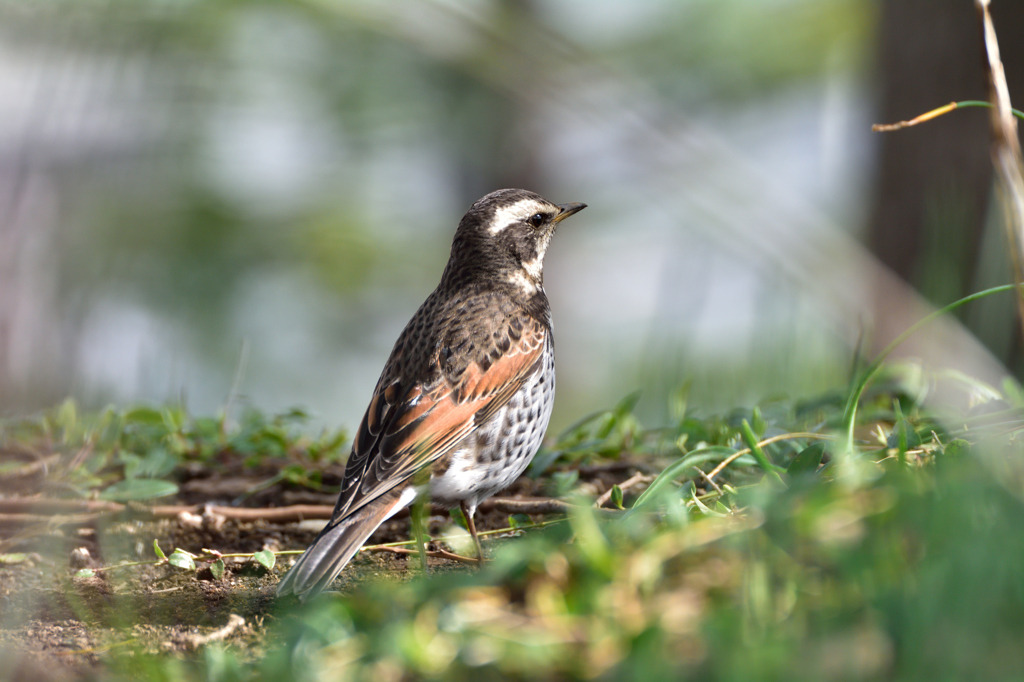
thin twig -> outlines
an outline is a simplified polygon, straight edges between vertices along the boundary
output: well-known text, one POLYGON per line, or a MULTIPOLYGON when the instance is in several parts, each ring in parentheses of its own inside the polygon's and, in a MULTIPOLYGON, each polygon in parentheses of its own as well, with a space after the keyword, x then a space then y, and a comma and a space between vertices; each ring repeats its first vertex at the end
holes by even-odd
POLYGON ((113 502, 82 500, 75 500, 52 498, 24 497, 20 498, 0 499, 0 513, 29 513, 53 515, 62 515, 78 513, 101 513, 106 512, 115 513, 124 511, 125 505, 113 502))
MULTIPOLYGON (((795 432, 774 436, 763 440, 758 443, 761 447, 783 440, 800 439, 835 440, 835 437, 830 435, 804 432, 795 432)), ((751 453, 751 448, 746 448, 732 454, 724 460, 710 472, 706 475, 710 481, 730 464, 743 455, 751 453)))
POLYGON ((70 472, 75 470, 80 467, 83 462, 87 459, 92 452, 94 448, 96 437, 90 437, 88 441, 77 451, 65 469, 66 472, 70 472))
POLYGON ((182 590, 184 588, 181 586, 176 586, 172 587, 158 590, 151 590, 148 594, 152 595, 161 594, 165 594, 174 592, 182 590))
MULTIPOLYGON (((623 492, 636 485, 644 482, 648 482, 654 478, 650 475, 639 472, 618 485, 621 491, 623 492)), ((600 508, 611 499, 613 488, 611 488, 597 498, 593 506, 596 508, 600 508)))
MULTIPOLYGON (((294 505, 286 507, 260 508, 250 508, 207 505, 160 505, 145 507, 100 501, 66 500, 39 498, 16 498, 0 501, 0 514, 40 514, 69 515, 77 513, 114 514, 125 512, 144 517, 157 518, 175 518, 183 513, 206 514, 242 521, 265 521, 273 523, 287 523, 305 520, 329 520, 335 507, 328 505, 294 505)), ((482 502, 478 508, 480 512, 495 511, 512 514, 544 514, 565 513, 571 506, 564 501, 552 498, 491 498, 482 502)), ((439 505, 430 505, 430 514, 447 514, 447 508, 439 505)))
POLYGON ((695 466, 693 467, 720 495, 724 494, 722 490, 717 483, 702 470, 699 467, 695 466))
POLYGON ((914 126, 933 119, 950 112, 958 108, 958 102, 951 102, 911 119, 888 124, 873 124, 871 129, 875 132, 890 132, 914 126))
MULTIPOLYGON (((924 113, 912 119, 888 124, 872 124, 872 132, 891 132, 904 129, 932 120, 957 109, 979 107, 992 108, 991 102, 969 100, 946 104, 924 113)), ((1024 119, 1024 112, 1011 108, 1012 115, 1024 119)))
POLYGON ((27 462, 23 465, 16 468, 9 469, 0 473, 0 480, 7 481, 32 477, 41 472, 44 478, 49 474, 49 466, 57 463, 62 455, 58 454, 53 454, 46 456, 42 456, 30 450, 26 449, 22 451, 37 458, 32 462, 27 462))
POLYGON ((231 614, 227 624, 220 628, 205 635, 186 635, 180 638, 179 642, 186 647, 190 649, 197 649, 210 643, 225 640, 245 625, 245 619, 236 614, 231 614))
MULTIPOLYGON (((474 565, 479 564, 478 559, 455 554, 442 549, 436 550, 426 550, 425 555, 432 558, 443 558, 474 565)), ((407 555, 416 555, 419 553, 418 549, 413 549, 405 547, 370 546, 362 548, 361 551, 366 552, 386 552, 407 555)))
POLYGON ((97 514, 77 514, 52 516, 20 513, 9 514, 0 512, 0 527, 8 528, 12 527, 23 528, 36 525, 55 526, 89 527, 95 524, 101 516, 97 514))
MULTIPOLYGON (((532 530, 567 522, 566 518, 560 518, 540 522, 529 526, 516 528, 510 527, 478 532, 480 538, 525 530, 532 530)), ((406 540, 361 547, 361 551, 376 551, 380 548, 401 547, 414 544, 415 540, 406 540)), ((438 542, 434 539, 429 539, 429 542, 438 542)))

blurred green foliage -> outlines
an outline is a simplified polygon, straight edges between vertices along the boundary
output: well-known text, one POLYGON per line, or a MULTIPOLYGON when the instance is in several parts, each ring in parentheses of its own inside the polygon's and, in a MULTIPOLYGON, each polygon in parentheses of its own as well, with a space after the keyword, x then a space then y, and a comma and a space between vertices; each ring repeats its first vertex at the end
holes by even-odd
POLYGON ((705 0, 674 4, 668 16, 650 26, 649 31, 625 40, 612 51, 636 72, 645 74, 662 94, 673 100, 692 102, 700 100, 717 103, 744 100, 820 76, 824 70, 855 71, 870 59, 871 36, 875 21, 876 5, 855 0, 828 2, 809 0, 752 3, 747 0, 705 0))
POLYGON ((169 496, 179 492, 175 481, 182 468, 190 464, 214 469, 234 459, 252 467, 274 461, 280 462, 279 473, 268 485, 280 480, 319 488, 318 471, 307 476, 307 467, 342 462, 347 454, 346 431, 324 429, 315 438, 302 434, 299 428, 309 420, 309 414, 297 408, 268 418, 256 409, 247 408, 237 424, 225 416, 191 418, 181 407, 138 407, 122 410, 110 407, 98 413, 81 413, 75 401, 69 399, 58 407, 33 417, 0 420, 0 445, 39 456, 52 453, 62 454, 62 461, 48 477, 48 486, 60 488, 65 496, 86 497, 94 493, 102 499, 124 502, 169 496))

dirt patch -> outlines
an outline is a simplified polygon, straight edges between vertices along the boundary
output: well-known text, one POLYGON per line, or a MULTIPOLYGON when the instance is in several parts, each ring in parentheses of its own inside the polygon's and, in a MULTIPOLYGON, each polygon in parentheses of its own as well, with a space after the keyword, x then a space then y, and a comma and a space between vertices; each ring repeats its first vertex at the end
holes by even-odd
MULTIPOLYGON (((14 662, 3 671, 20 680, 64 680, 94 676, 110 651, 189 652, 199 643, 235 624, 224 636, 254 657, 265 647, 263 624, 288 605, 275 598, 275 586, 295 558, 282 556, 271 572, 246 559, 225 558, 225 573, 218 579, 201 563, 195 572, 151 563, 99 571, 89 577, 76 577, 79 569, 108 567, 130 562, 152 562, 154 539, 168 555, 176 547, 198 554, 206 548, 226 554, 303 549, 311 543, 323 522, 279 524, 222 518, 216 524, 184 519, 140 520, 128 514, 100 518, 84 524, 54 522, 0 530, 4 553, 27 553, 23 562, 0 567, 0 660, 14 662)), ((185 475, 178 498, 160 502, 186 504, 229 504, 259 485, 269 471, 185 475)), ((406 580, 418 573, 418 559, 399 554, 360 552, 333 587, 347 592, 366 579, 406 580)), ((245 506, 297 504, 332 504, 335 495, 277 484, 244 498, 245 506)), ((581 472, 580 478, 597 495, 637 471, 628 465, 614 465, 581 472)), ((368 545, 408 540, 410 521, 406 515, 385 523, 369 538, 368 545)), ((551 482, 523 478, 505 495, 533 497, 547 493, 551 482)), ((508 527, 509 514, 493 510, 477 514, 477 528, 482 531, 508 527)), ((428 559, 430 571, 471 571, 475 568, 442 558, 428 559)), ((435 538, 452 522, 445 514, 430 516, 427 529, 435 538)))
MULTIPOLYGON (((189 652, 195 648, 195 641, 225 626, 234 614, 244 619, 244 625, 230 633, 230 640, 248 652, 260 650, 264 618, 274 618, 275 586, 291 560, 284 559, 270 573, 249 561, 226 560, 226 573, 216 581, 208 571, 187 571, 167 565, 140 565, 100 572, 91 577, 78 578, 67 553, 54 552, 79 543, 77 532, 66 538, 56 529, 54 541, 37 544, 38 550, 23 562, 0 570, 0 660, 15 661, 13 679, 63 680, 87 676, 100 665, 105 653, 120 648, 149 652, 189 652)), ((267 544, 296 549, 306 546, 317 533, 298 524, 274 527, 261 523, 226 522, 219 531, 186 527, 173 521, 143 524, 120 523, 96 531, 96 539, 81 545, 93 548, 97 566, 151 558, 153 538, 166 548, 179 547, 198 552, 201 548, 215 548, 223 552, 253 552, 267 544)), ((366 578, 383 577, 402 579, 415 573, 403 555, 365 553, 358 555, 335 586, 344 592, 366 578)), ((408 520, 386 524, 374 537, 373 543, 403 539, 408 531, 408 520)), ((468 570, 464 565, 431 558, 432 569, 468 570)), ((435 518, 430 525, 439 527, 447 519, 435 518)))

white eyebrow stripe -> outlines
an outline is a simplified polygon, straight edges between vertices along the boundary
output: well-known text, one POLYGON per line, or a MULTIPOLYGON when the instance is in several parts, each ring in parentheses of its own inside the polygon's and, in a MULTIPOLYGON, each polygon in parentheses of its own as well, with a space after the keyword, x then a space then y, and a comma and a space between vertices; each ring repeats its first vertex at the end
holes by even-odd
POLYGON ((496 210, 491 220, 489 231, 491 235, 496 235, 511 225, 525 220, 536 213, 544 213, 549 208, 545 205, 532 199, 523 199, 510 206, 501 207, 496 210))

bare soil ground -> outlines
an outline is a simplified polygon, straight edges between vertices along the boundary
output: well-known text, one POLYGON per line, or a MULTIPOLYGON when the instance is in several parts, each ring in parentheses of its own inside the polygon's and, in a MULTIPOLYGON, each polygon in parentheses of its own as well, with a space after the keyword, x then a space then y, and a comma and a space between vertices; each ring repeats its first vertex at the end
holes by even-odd
MULTIPOLYGON (((53 680, 89 678, 103 673, 103 653, 122 647, 148 651, 188 651, 200 645, 205 637, 218 636, 236 613, 245 623, 232 622, 231 641, 256 657, 264 649, 263 623, 275 617, 275 586, 293 559, 282 556, 272 571, 246 559, 225 559, 226 573, 218 580, 202 564, 195 573, 164 564, 147 564, 101 571, 88 578, 75 577, 78 569, 106 567, 126 562, 154 560, 153 540, 167 553, 178 547, 197 554, 207 547, 225 554, 304 549, 314 538, 322 521, 281 524, 220 518, 217 522, 182 519, 144 520, 123 513, 76 522, 56 516, 47 524, 18 525, 16 518, 6 518, 0 528, 0 553, 27 553, 25 561, 0 567, 0 660, 7 662, 0 672, 0 679, 53 680)), ((232 504, 274 473, 273 462, 254 470, 234 466, 218 472, 197 468, 181 484, 176 499, 161 499, 161 504, 232 504)), ((334 585, 340 591, 350 590, 367 578, 403 580, 418 573, 418 559, 392 553, 363 552, 358 555, 334 585)), ((333 504, 334 496, 279 483, 244 497, 246 507, 264 508, 297 504, 333 504)), ((582 469, 580 479, 597 495, 639 470, 625 461, 582 469)), ((370 545, 409 539, 409 517, 405 515, 385 523, 369 540, 370 545)), ((550 482, 523 478, 505 493, 505 497, 542 497, 550 482)), ((509 514, 493 510, 477 514, 478 530, 507 528, 509 514)), ((472 566, 438 557, 427 561, 431 571, 472 571, 472 566)), ((452 522, 445 514, 431 515, 427 528, 433 537, 452 522)), ((47 496, 47 482, 39 480, 22 492, 47 496)), ((324 471, 324 484, 331 485, 340 479, 340 469, 324 471)), ((502 540, 491 539, 484 543, 486 550, 502 540)), ((1 499, 24 498, 9 491, 1 499)))

